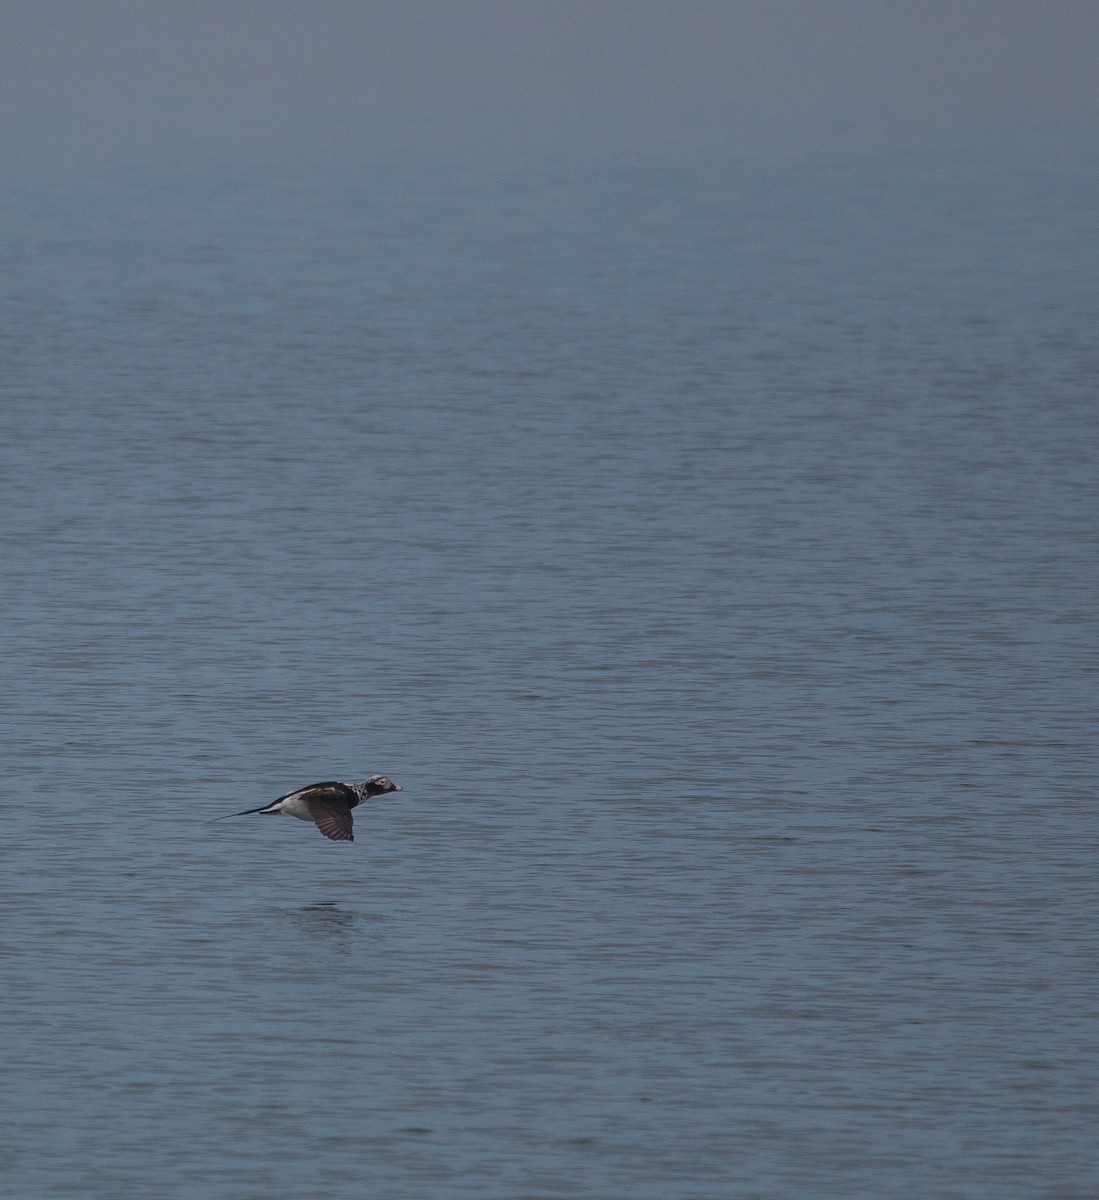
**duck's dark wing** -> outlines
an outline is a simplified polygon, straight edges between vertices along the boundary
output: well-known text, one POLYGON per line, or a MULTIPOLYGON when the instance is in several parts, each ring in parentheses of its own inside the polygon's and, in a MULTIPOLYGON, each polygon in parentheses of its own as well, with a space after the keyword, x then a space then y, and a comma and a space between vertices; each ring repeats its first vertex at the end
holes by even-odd
POLYGON ((350 806, 344 797, 327 793, 310 791, 303 796, 309 811, 318 828, 324 835, 332 840, 345 841, 353 841, 353 820, 350 806))
POLYGON ((334 780, 311 785, 288 794, 305 802, 309 812, 320 831, 331 840, 354 841, 351 809, 359 802, 357 795, 345 784, 334 780))
POLYGON ((352 808, 358 803, 359 798, 347 784, 337 781, 324 781, 296 789, 277 798, 269 807, 291 798, 311 799, 315 796, 319 798, 341 798, 352 808))

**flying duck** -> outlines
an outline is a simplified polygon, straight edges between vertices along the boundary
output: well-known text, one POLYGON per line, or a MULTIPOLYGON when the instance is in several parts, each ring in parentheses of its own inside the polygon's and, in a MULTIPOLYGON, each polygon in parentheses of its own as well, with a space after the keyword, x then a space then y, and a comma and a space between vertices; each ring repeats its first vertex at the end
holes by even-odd
POLYGON ((229 817, 253 814, 284 814, 315 823, 322 834, 333 840, 350 842, 354 840, 352 809, 364 801, 376 796, 404 790, 385 776, 377 775, 363 782, 346 782, 330 781, 312 784, 281 796, 269 804, 216 819, 221 820, 229 817))

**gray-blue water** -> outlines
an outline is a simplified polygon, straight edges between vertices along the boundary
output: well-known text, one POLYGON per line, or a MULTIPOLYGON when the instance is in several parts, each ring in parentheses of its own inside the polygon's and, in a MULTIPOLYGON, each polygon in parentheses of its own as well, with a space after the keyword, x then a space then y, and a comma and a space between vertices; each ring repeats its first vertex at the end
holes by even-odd
POLYGON ((787 171, 642 167, 235 169, 209 165, 10 173, 0 192, 0 355, 4 770, 0 835, 0 1194, 19 1200, 359 1200, 805 1200, 1068 1200, 1099 1195, 1099 820, 1096 816, 1099 232, 1094 163, 1020 165, 930 160, 787 171), (406 789, 358 810, 353 846, 281 817, 206 823, 313 780, 388 773, 406 789))

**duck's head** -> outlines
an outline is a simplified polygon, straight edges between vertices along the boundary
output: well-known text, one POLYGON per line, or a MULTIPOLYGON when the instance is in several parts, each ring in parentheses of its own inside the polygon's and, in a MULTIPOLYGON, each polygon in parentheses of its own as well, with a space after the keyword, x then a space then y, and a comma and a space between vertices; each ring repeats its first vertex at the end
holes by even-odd
POLYGON ((392 792, 399 792, 403 790, 401 786, 396 784, 386 776, 376 775, 365 781, 364 787, 368 798, 392 792))

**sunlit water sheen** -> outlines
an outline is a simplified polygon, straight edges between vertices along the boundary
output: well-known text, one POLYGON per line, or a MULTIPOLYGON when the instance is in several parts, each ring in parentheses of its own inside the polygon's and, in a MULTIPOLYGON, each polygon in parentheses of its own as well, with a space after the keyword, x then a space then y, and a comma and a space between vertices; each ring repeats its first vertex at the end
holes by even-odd
POLYGON ((0 213, 6 765, 2 817, 0 1194, 23 1200, 274 1199, 601 1200, 1093 1198, 1099 1191, 1096 935, 1096 405, 1099 250, 1087 164, 1038 170, 939 163, 861 166, 765 178, 747 171, 340 172, 327 174, 120 171, 7 188, 0 213), (357 810, 355 845, 334 845, 300 822, 258 816, 206 823, 314 780, 389 773, 405 790, 357 810))

